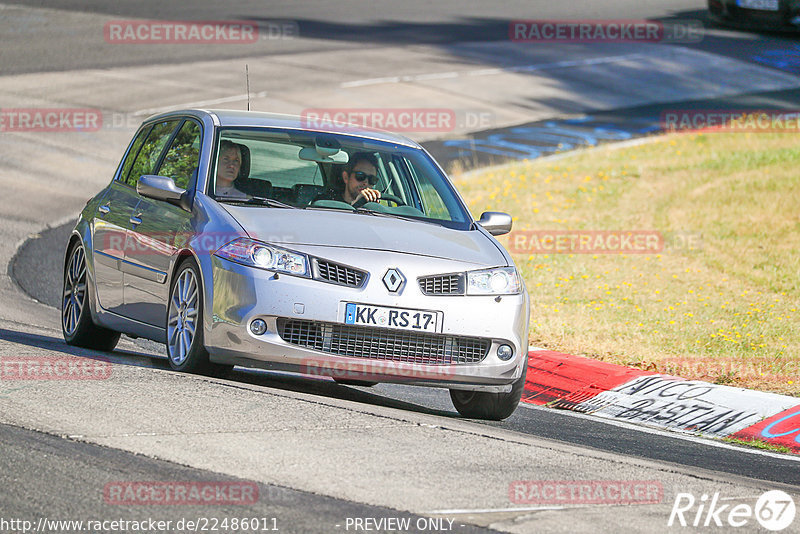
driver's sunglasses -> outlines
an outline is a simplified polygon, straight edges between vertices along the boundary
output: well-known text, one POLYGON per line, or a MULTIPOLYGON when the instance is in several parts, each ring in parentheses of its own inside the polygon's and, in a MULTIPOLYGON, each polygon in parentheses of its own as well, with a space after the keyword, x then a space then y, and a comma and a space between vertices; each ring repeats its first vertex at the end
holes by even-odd
POLYGON ((354 176, 358 181, 362 182, 368 179, 369 185, 373 186, 377 184, 379 179, 376 175, 368 174, 364 172, 360 171, 354 172, 354 176))

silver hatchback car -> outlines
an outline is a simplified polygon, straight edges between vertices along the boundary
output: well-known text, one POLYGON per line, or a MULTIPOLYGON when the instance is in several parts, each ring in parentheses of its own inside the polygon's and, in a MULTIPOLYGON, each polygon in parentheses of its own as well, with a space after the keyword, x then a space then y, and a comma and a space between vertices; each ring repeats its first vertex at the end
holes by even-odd
POLYGON ((330 377, 343 384, 360 385, 389 382, 449 388, 455 408, 466 418, 504 419, 516 409, 525 383, 530 299, 511 258, 493 236, 509 232, 511 216, 489 211, 475 222, 444 172, 421 146, 402 136, 356 128, 311 128, 299 117, 240 111, 184 110, 159 115, 146 120, 134 136, 110 184, 87 203, 71 235, 65 254, 62 317, 63 336, 69 344, 106 350, 114 349, 121 333, 166 343, 170 367, 181 372, 218 373, 239 365, 330 377))

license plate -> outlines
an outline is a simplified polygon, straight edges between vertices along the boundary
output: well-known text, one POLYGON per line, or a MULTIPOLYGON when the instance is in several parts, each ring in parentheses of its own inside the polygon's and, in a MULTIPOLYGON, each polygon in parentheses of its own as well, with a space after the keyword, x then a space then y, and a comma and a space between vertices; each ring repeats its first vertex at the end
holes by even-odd
POLYGON ((345 324, 400 329, 435 333, 441 331, 443 312, 374 306, 354 303, 347 303, 345 309, 345 324))
POLYGON ((772 11, 779 11, 779 0, 737 0, 736 4, 740 7, 747 9, 759 10, 772 11))

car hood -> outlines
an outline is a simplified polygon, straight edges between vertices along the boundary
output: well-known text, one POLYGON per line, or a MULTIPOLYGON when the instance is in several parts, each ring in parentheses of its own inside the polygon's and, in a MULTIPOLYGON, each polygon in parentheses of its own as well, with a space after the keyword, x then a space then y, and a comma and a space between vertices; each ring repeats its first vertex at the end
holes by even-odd
POLYGON ((323 210, 303 210, 225 205, 225 209, 235 218, 252 238, 262 241, 296 248, 303 245, 388 251, 451 259, 487 266, 508 265, 494 240, 478 230, 467 231, 455 230, 434 224, 390 217, 323 210))

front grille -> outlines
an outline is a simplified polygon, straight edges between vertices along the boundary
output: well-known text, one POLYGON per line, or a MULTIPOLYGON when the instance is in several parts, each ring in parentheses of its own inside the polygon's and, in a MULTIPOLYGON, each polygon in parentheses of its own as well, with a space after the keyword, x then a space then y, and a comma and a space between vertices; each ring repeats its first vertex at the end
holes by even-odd
POLYGON ((319 259, 315 259, 316 268, 314 277, 331 283, 353 287, 361 287, 366 277, 366 273, 357 269, 325 260, 319 259))
POLYGON ((462 273, 456 273, 454 274, 438 275, 419 278, 418 280, 420 288, 423 294, 430 295, 461 295, 465 294, 465 275, 462 273))
POLYGON ((421 333, 370 327, 366 327, 292 319, 277 319, 278 333, 285 342, 335 355, 410 363, 439 365, 479 363, 487 356, 491 343, 488 339, 421 333))

